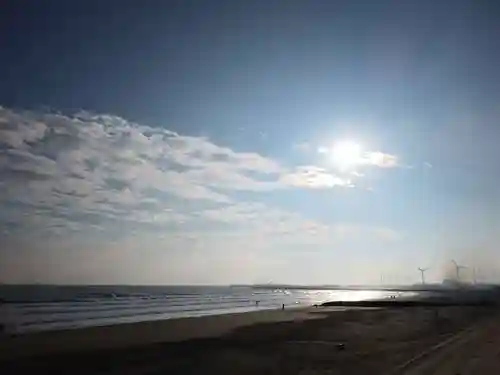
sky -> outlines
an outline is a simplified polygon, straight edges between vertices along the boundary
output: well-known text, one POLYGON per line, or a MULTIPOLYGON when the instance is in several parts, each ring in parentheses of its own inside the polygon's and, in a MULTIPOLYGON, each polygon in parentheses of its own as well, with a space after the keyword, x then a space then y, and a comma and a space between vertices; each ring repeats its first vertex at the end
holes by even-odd
POLYGON ((429 267, 428 281, 439 281, 449 273, 452 259, 471 268, 476 267, 481 281, 500 281, 498 241, 500 208, 499 169, 500 29, 497 22, 500 10, 495 1, 408 1, 264 0, 103 1, 7 0, 0 14, 0 281, 11 283, 104 284, 208 284, 255 283, 348 284, 415 283, 421 279, 417 267, 429 267))

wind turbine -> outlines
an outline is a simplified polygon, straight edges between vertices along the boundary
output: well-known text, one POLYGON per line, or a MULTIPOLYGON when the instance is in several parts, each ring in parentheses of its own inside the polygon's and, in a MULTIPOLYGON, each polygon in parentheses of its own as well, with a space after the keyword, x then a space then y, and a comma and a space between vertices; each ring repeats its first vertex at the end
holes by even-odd
POLYGON ((421 274, 421 277, 422 285, 426 284, 425 283, 425 272, 430 268, 420 268, 419 266, 418 270, 419 270, 421 274))
POLYGON ((472 270, 473 283, 476 284, 477 284, 477 271, 476 267, 473 267, 472 270))
POLYGON ((456 276, 457 282, 460 282, 460 271, 461 269, 465 269, 468 267, 460 265, 454 260, 452 260, 453 263, 455 267, 456 271, 456 276))

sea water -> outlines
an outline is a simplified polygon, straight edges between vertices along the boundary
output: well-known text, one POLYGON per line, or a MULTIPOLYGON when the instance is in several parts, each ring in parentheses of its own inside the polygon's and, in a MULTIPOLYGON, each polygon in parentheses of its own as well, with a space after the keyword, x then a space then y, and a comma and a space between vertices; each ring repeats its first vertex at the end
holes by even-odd
MULTIPOLYGON (((375 290, 327 290, 262 288, 244 287, 194 286, 59 286, 37 285, 0 285, 0 320, 6 332, 19 333, 35 331, 68 329, 136 322, 232 313, 281 308, 283 304, 287 307, 309 306, 329 301, 352 301, 387 298, 394 296, 394 292, 375 290)), ((416 294, 413 292, 400 292, 399 295, 416 294)))

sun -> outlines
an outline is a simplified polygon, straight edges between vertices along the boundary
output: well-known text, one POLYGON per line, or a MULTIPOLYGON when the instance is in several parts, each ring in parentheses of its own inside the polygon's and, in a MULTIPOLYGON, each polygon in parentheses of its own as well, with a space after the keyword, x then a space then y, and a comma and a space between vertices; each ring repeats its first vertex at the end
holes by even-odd
POLYGON ((347 170, 352 168, 358 165, 362 162, 362 150, 361 145, 353 141, 349 140, 342 140, 344 141, 339 141, 334 144, 330 151, 332 161, 339 169, 343 170, 347 170))

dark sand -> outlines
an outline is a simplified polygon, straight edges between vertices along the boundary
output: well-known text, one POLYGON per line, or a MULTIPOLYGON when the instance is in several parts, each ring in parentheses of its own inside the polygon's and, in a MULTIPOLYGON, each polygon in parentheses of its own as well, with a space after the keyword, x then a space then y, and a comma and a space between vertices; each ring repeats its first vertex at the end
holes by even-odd
POLYGON ((452 337, 467 328, 485 321, 498 312, 495 308, 479 307, 416 307, 401 309, 365 309, 343 310, 338 308, 321 307, 317 308, 259 312, 161 321, 22 335, 17 337, 5 337, 0 340, 0 373, 97 374, 340 374, 379 374, 406 373, 407 369, 403 364, 431 347, 452 337))

